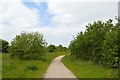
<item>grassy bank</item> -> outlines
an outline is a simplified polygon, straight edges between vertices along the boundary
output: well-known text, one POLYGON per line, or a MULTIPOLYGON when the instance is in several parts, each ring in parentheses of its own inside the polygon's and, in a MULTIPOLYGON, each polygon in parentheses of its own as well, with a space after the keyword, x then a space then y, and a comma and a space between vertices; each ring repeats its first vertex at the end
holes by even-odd
POLYGON ((105 68, 99 65, 97 65, 93 63, 90 61, 82 61, 78 59, 74 58, 76 57, 71 56, 67 56, 63 58, 62 61, 78 78, 118 78, 118 70, 105 68))
POLYGON ((46 54, 44 58, 42 59, 44 60, 31 60, 33 61, 21 60, 17 58, 13 59, 12 60, 9 54, 3 54, 2 57, 2 64, 3 62, 2 67, 2 77, 5 78, 42 78, 44 77, 44 73, 45 73, 48 67, 48 66, 55 57, 66 53, 64 52, 53 52, 55 53, 50 53, 46 54))
POLYGON ((2 54, 0 52, 0 80, 2 77, 2 54))

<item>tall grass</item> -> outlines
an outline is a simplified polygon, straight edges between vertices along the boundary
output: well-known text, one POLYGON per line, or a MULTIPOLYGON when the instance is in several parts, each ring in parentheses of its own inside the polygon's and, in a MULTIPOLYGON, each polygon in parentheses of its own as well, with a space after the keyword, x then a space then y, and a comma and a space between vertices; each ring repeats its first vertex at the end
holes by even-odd
POLYGON ((5 78, 36 78, 43 77, 44 72, 46 69, 49 63, 49 62, 46 61, 34 60, 29 61, 17 59, 18 58, 12 59, 11 59, 9 55, 3 54, 3 58, 2 73, 2 77, 5 78))
POLYGON ((46 71, 49 65, 54 58, 65 53, 66 52, 60 53, 62 52, 56 52, 52 53, 47 53, 42 60, 31 60, 29 61, 25 60, 21 60, 17 58, 11 59, 10 55, 8 54, 3 54, 2 57, 2 64, 3 62, 2 67, 2 77, 5 78, 43 78, 46 71))
POLYGON ((78 78, 118 78, 118 70, 116 69, 110 69, 103 67, 99 65, 97 65, 93 63, 90 61, 83 61, 79 59, 77 59, 73 56, 66 56, 68 57, 64 57, 62 61, 78 78))
POLYGON ((0 53, 0 80, 2 77, 2 53, 0 53))

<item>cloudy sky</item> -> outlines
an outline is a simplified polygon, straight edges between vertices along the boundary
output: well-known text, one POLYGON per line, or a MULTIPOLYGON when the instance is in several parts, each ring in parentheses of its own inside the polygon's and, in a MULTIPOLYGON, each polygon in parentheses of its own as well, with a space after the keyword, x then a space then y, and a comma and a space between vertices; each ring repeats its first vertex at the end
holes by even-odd
POLYGON ((65 46, 68 46, 69 42, 73 39, 73 35, 76 35, 78 32, 86 30, 85 29, 85 25, 87 25, 87 24, 97 20, 103 20, 105 21, 109 19, 113 19, 113 21, 118 14, 118 0, 75 0, 28 0, 30 1, 26 0, 0 0, 0 38, 4 39, 10 42, 15 36, 17 34, 19 34, 24 31, 30 32, 31 31, 37 31, 43 34, 45 39, 48 44, 53 44, 57 45, 61 44, 65 46))

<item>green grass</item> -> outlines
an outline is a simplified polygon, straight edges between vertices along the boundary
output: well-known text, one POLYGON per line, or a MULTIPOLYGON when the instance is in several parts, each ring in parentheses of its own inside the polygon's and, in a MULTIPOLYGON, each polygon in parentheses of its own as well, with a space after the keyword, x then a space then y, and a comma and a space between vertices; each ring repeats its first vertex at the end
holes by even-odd
POLYGON ((74 58, 76 57, 71 56, 67 56, 63 58, 62 61, 73 73, 75 75, 77 76, 75 77, 82 78, 118 78, 118 70, 116 69, 109 69, 101 66, 93 63, 90 61, 82 61, 79 59, 74 58))
POLYGON ((53 52, 55 53, 50 53, 46 54, 43 60, 31 60, 33 61, 21 60, 17 58, 13 59, 12 60, 9 54, 3 54, 2 57, 2 77, 5 78, 42 78, 44 77, 44 73, 45 73, 49 65, 54 58, 65 53, 66 52, 60 53, 62 52, 53 52))
POLYGON ((2 77, 2 53, 0 53, 0 80, 2 77))

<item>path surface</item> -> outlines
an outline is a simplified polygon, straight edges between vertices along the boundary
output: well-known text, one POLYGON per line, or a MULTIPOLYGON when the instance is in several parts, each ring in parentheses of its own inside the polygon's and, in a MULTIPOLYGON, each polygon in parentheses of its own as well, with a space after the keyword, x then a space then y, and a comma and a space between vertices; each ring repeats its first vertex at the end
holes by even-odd
POLYGON ((61 60, 65 55, 57 57, 52 61, 52 62, 48 68, 48 69, 45 75, 45 78, 76 78, 76 80, 77 80, 77 79, 70 70, 66 67, 64 65, 61 61, 61 60))

